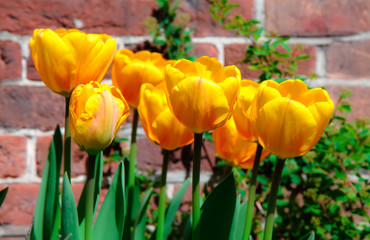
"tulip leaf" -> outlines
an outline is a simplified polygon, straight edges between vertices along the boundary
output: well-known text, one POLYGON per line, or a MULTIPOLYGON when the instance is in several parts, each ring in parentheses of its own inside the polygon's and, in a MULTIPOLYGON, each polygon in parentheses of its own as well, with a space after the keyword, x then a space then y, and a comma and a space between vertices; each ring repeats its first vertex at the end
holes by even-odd
POLYGON ((315 233, 313 230, 312 232, 307 240, 315 240, 315 233))
POLYGON ((190 183, 189 177, 179 189, 168 206, 165 218, 164 227, 164 234, 163 239, 167 239, 167 237, 171 232, 172 228, 172 224, 176 215, 176 213, 182 201, 186 191, 190 183))
POLYGON ((8 187, 6 187, 6 188, 0 191, 0 208, 5 198, 8 191, 8 187))
POLYGON ((31 232, 31 239, 58 239, 58 230, 60 222, 59 190, 59 180, 62 157, 62 138, 59 126, 57 126, 55 130, 53 138, 50 145, 48 155, 44 167, 42 179, 38 196, 34 212, 34 223, 31 232))
POLYGON ((208 196, 203 204, 201 208, 200 229, 200 239, 228 239, 230 235, 230 232, 232 225, 236 202, 236 190, 234 176, 233 174, 229 174, 208 196))
POLYGON ((77 211, 75 199, 73 194, 69 180, 66 172, 65 172, 63 181, 62 200, 62 210, 61 214, 62 218, 61 223, 61 239, 75 240, 79 240, 80 238, 77 211))
MULTIPOLYGON (((172 224, 176 215, 176 213, 181 204, 182 201, 186 191, 190 183, 190 179, 187 179, 179 189, 174 196, 170 203, 166 211, 166 214, 164 222, 164 235, 162 239, 167 239, 168 235, 171 233, 172 229, 172 224)), ((152 235, 151 240, 154 240, 156 236, 156 230, 152 235)))
POLYGON ((122 239, 124 224, 125 211, 124 176, 124 167, 122 161, 118 167, 113 179, 112 183, 104 200, 101 207, 95 223, 93 229, 93 233, 94 239, 122 239))
MULTIPOLYGON (((98 200, 99 198, 102 181, 103 171, 103 156, 102 152, 99 154, 97 154, 95 163, 94 180, 94 209, 93 216, 95 216, 98 200)), ((77 209, 79 222, 80 234, 81 239, 84 239, 85 227, 85 218, 86 214, 85 209, 86 209, 85 205, 86 201, 86 184, 85 184, 80 197, 77 209)))
POLYGON ((239 195, 236 202, 235 211, 232 225, 232 229, 230 235, 230 239, 241 240, 243 239, 243 235, 244 231, 246 218, 247 204, 248 201, 244 201, 241 205, 240 202, 240 200, 241 196, 239 195))
POLYGON ((146 218, 146 212, 148 205, 150 201, 150 198, 152 194, 152 188, 149 188, 144 197, 140 205, 134 224, 134 237, 133 239, 137 240, 142 239, 144 240, 145 238, 145 227, 147 219, 146 218))

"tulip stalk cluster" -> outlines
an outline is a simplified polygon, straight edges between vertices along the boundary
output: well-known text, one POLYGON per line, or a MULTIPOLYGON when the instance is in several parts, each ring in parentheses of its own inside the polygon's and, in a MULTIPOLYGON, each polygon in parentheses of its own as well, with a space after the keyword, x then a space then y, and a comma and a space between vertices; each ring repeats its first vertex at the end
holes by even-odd
MULTIPOLYGON (((148 139, 162 148, 163 154, 156 235, 156 239, 165 239, 170 230, 166 229, 165 221, 171 222, 171 216, 166 215, 166 183, 170 151, 194 143, 192 182, 192 216, 191 239, 200 240, 204 233, 202 218, 206 220, 200 208, 213 206, 211 193, 201 207, 200 178, 202 137, 204 132, 212 131, 216 152, 218 156, 234 166, 253 170, 250 185, 244 227, 242 231, 243 239, 249 239, 252 230, 253 216, 258 169, 261 161, 271 153, 277 156, 277 160, 268 202, 264 239, 272 239, 276 200, 285 159, 305 154, 315 145, 323 133, 333 111, 333 104, 325 89, 309 89, 301 80, 288 80, 280 84, 270 80, 259 83, 249 80, 241 80, 240 70, 234 66, 223 67, 217 59, 204 56, 193 62, 183 59, 176 61, 165 60, 160 54, 141 51, 134 53, 127 49, 116 50, 116 43, 111 37, 104 34, 86 34, 78 30, 64 30, 36 29, 30 42, 31 54, 37 70, 46 86, 66 98, 64 149, 64 165, 65 181, 71 177, 71 138, 89 154, 86 183, 81 197, 85 202, 78 206, 78 216, 75 208, 64 207, 62 216, 70 216, 71 223, 58 219, 57 207, 53 207, 55 224, 62 222, 62 235, 67 236, 70 231, 74 239, 93 239, 109 231, 111 239, 137 239, 141 233, 135 230, 142 220, 150 200, 151 190, 147 192, 138 211, 134 206, 138 188, 135 184, 136 164, 136 135, 139 118, 148 139), (100 191, 102 171, 102 151, 111 144, 118 130, 130 113, 130 107, 134 109, 129 158, 128 183, 124 182, 124 171, 122 162, 115 175, 110 189, 95 222, 96 201, 100 191), (112 86, 100 83, 112 61, 112 86), (113 218, 114 224, 104 225, 113 218)), ((75 204, 68 180, 63 185, 63 204, 75 204)), ((46 177, 42 184, 52 175, 57 187, 59 165, 50 160, 49 168, 56 171, 46 177)), ((50 156, 61 159, 56 143, 52 142, 50 156)), ((33 227, 31 236, 40 235, 39 228, 33 227)), ((58 190, 52 189, 55 194, 55 200, 59 199, 58 190)), ((40 202, 46 194, 41 193, 40 202)), ((38 212, 34 216, 45 216, 38 212)), ((56 234, 52 231, 44 236, 56 234)), ((39 222, 49 223, 42 218, 39 222)), ((59 141, 56 133, 55 142, 59 141)), ((173 204, 179 206, 181 201, 173 204)))

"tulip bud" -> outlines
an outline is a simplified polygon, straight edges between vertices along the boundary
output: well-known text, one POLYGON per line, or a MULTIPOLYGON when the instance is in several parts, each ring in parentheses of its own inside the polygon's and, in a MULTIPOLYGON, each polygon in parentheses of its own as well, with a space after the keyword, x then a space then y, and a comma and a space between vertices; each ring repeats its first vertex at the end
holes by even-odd
POLYGON ((95 155, 110 145, 114 138, 119 128, 128 116, 130 112, 129 107, 127 103, 118 89, 104 84, 101 85, 96 82, 90 82, 90 83, 76 87, 71 96, 69 108, 70 114, 70 125, 72 137, 76 143, 90 154, 95 155))
POLYGON ((113 60, 116 49, 116 41, 109 36, 104 34, 87 34, 76 29, 64 30, 66 29, 60 29, 53 31, 49 29, 35 29, 29 44, 31 53, 36 69, 45 85, 54 92, 64 96, 69 97, 73 89, 80 84, 86 84, 92 80, 101 82, 113 60))
POLYGON ((300 156, 306 153, 315 145, 322 135, 329 121, 333 111, 334 105, 328 94, 325 90, 317 88, 308 90, 307 86, 300 80, 288 80, 279 84, 273 81, 269 80, 261 83, 251 107, 251 115, 255 122, 258 135, 258 142, 265 148, 278 157, 283 159, 289 157, 293 157, 300 156))
POLYGON ((167 104, 167 101, 164 89, 158 87, 154 87, 153 85, 146 83, 141 86, 140 102, 138 109, 143 128, 148 138, 153 142, 159 145, 164 149, 171 150, 187 145, 193 142, 194 138, 193 133, 177 120, 170 110, 167 104))
MULTIPOLYGON (((257 142, 250 142, 240 134, 237 130, 233 117, 231 117, 224 125, 212 131, 212 133, 215 149, 216 154, 222 159, 230 163, 231 165, 238 166, 245 169, 249 169, 253 167, 257 146, 257 142)), ((269 152, 263 149, 261 157, 261 161, 266 158, 269 154, 269 152)))
POLYGON ((200 133, 211 130, 223 125, 231 116, 236 101, 240 86, 240 72, 238 68, 234 66, 223 67, 219 61, 215 58, 211 58, 204 56, 193 62, 183 59, 176 62, 172 65, 167 65, 165 74, 168 94, 169 105, 177 119, 187 127, 194 133, 200 133))
POLYGON ((111 73, 113 85, 119 88, 130 106, 137 108, 139 104, 140 96, 140 89, 142 84, 147 83, 154 85, 156 85, 164 81, 164 68, 169 62, 165 59, 164 59, 160 53, 152 53, 148 51, 141 51, 134 53, 130 50, 126 49, 122 49, 117 52, 113 62, 111 73))

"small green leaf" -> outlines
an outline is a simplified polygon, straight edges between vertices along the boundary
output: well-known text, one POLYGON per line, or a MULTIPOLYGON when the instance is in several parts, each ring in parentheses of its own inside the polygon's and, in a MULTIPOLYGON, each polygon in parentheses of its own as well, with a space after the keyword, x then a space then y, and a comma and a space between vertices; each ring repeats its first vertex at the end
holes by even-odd
POLYGON ((6 188, 0 191, 0 208, 2 204, 8 191, 8 187, 6 187, 6 188))
POLYGON ((124 169, 122 161, 118 167, 113 179, 112 183, 104 200, 101 207, 95 223, 93 229, 93 235, 95 239, 122 239, 124 224, 125 208, 124 185, 124 169))
POLYGON ((67 173, 65 173, 63 181, 62 205, 61 220, 61 239, 75 240, 79 240, 80 238, 78 219, 75 199, 71 188, 67 173))
POLYGON ((315 240, 315 231, 314 233, 313 231, 307 240, 315 240))
POLYGON ((200 239, 228 239, 232 225, 233 218, 235 209, 236 199, 236 190, 234 178, 233 174, 229 174, 229 176, 224 179, 208 196, 203 204, 201 208, 200 229, 200 239))

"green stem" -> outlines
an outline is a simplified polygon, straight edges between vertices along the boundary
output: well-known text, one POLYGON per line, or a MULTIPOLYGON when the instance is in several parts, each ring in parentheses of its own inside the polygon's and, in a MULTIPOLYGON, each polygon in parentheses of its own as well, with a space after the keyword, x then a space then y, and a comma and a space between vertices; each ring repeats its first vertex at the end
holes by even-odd
POLYGON ((86 197, 85 208, 86 213, 85 230, 85 240, 92 240, 93 238, 92 234, 93 224, 94 216, 93 218, 94 204, 94 181, 95 163, 96 157, 95 155, 91 155, 89 154, 87 165, 87 170, 86 189, 87 193, 86 197))
POLYGON ((283 159, 277 158, 276 165, 274 173, 270 192, 268 202, 268 207, 267 211, 265 228, 264 233, 264 240, 271 240, 272 238, 273 232, 274 218, 274 214, 275 212, 277 195, 280 183, 283 168, 285 163, 285 159, 283 159))
POLYGON ((259 167, 262 150, 263 149, 261 145, 257 143, 256 155, 255 156, 254 163, 252 171, 252 175, 250 184, 249 188, 249 192, 247 206, 246 220, 244 230, 243 240, 248 240, 251 233, 252 228, 253 214, 255 200, 256 184, 259 167))
POLYGON ((163 161, 162 172, 161 176, 160 189, 158 213, 158 221, 157 226, 156 239, 164 239, 163 236, 164 224, 165 216, 165 212, 166 204, 165 206, 166 198, 166 186, 167 172, 170 152, 169 151, 164 149, 163 152, 163 161))
POLYGON ((135 107, 134 112, 134 116, 132 124, 131 139, 129 158, 129 163, 128 184, 128 188, 127 205, 126 210, 127 208, 127 213, 125 225, 124 239, 131 239, 131 228, 134 218, 133 208, 134 194, 135 179, 136 159, 136 155, 137 151, 136 146, 136 140, 137 130, 139 115, 137 110, 135 107))
POLYGON ((65 112, 65 123, 64 142, 64 172, 67 172, 68 178, 70 181, 71 177, 71 135, 69 117, 69 107, 70 97, 66 97, 65 100, 66 105, 65 112))
POLYGON ((193 213, 192 220, 193 218, 192 227, 192 240, 199 240, 200 238, 200 228, 199 224, 200 216, 200 169, 201 155, 202 137, 203 133, 197 134, 199 133, 194 133, 194 158, 193 163, 192 186, 192 199, 193 197, 192 206, 192 215, 193 213))

